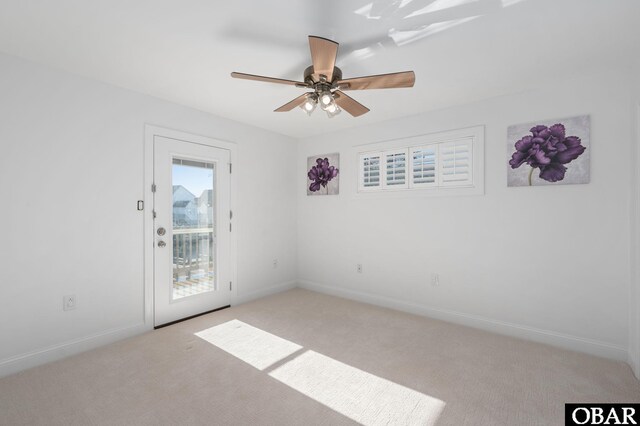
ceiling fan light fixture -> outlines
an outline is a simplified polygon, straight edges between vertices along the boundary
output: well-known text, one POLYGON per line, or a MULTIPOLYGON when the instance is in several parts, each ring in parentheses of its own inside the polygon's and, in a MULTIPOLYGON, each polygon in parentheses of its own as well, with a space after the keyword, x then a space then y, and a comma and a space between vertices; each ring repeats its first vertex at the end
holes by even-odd
POLYGON ((320 104, 322 109, 326 110, 327 107, 333 103, 334 103, 334 99, 332 93, 329 91, 325 91, 320 94, 319 98, 320 104))
POLYGON ((317 97, 314 95, 308 95, 306 101, 302 104, 300 106, 301 109, 305 111, 310 116, 315 109, 317 104, 317 97))
POLYGON ((340 113, 342 111, 334 102, 333 107, 334 108, 329 108, 324 111, 327 113, 328 118, 332 118, 340 113))

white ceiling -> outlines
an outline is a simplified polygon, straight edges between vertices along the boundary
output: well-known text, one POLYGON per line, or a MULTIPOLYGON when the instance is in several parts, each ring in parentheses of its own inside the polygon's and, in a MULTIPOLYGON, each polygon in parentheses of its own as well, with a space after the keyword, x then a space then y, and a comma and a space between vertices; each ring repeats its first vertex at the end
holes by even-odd
POLYGON ((536 87, 609 62, 626 63, 640 53, 640 30, 636 22, 640 14, 640 0, 327 0, 323 1, 101 0, 0 0, 0 51, 294 137, 304 137, 464 103, 536 87), (319 110, 310 118, 300 110, 274 114, 273 110, 302 93, 302 88, 231 79, 229 73, 235 71, 300 80, 305 67, 310 64, 307 35, 323 36, 340 42, 338 61, 345 78, 415 69, 417 82, 414 88, 349 92, 372 111, 357 119, 345 113, 330 120, 319 110))

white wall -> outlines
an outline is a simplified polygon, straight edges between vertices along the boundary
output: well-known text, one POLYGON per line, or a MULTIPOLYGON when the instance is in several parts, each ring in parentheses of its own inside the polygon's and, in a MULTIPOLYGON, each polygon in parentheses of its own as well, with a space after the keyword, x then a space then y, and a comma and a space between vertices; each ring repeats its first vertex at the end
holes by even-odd
MULTIPOLYGON (((303 140, 298 149, 298 274, 301 286, 613 358, 627 360, 628 302, 630 278, 630 131, 630 73, 628 69, 602 69, 532 91, 303 140), (484 196, 365 198, 356 196, 356 172, 355 145, 473 126, 486 124, 485 169, 485 192, 484 196), (510 124, 574 116, 589 113, 592 119, 591 183, 586 185, 507 188, 506 181, 508 152, 505 132, 510 124), (306 156, 333 152, 341 153, 340 195, 331 197, 308 197, 305 193, 306 156), (441 284, 437 288, 430 285, 430 273, 440 273, 441 284), (363 274, 356 273, 356 263, 363 263, 363 274)), ((384 103, 384 92, 379 92, 379 101, 384 103)))
POLYGON ((0 201, 0 224, 0 376, 60 356, 149 329, 150 324, 143 324, 143 213, 136 211, 136 201, 143 198, 143 155, 145 123, 236 142, 238 146, 238 160, 234 167, 238 182, 234 228, 238 233, 238 302, 296 284, 296 229, 290 225, 296 221, 294 176, 295 140, 142 95, 46 68, 0 54, 0 201), (62 295, 77 294, 77 310, 66 312, 62 311, 62 295), (278 270, 272 267, 273 258, 280 260, 278 270))
POLYGON ((237 142, 238 203, 234 218, 238 239, 238 302, 293 286, 297 277, 302 286, 588 352, 639 363, 637 251, 637 211, 629 199, 638 198, 630 131, 636 125, 629 106, 640 103, 640 78, 632 87, 630 70, 605 69, 525 93, 312 138, 297 142, 289 138, 0 54, 0 200, 0 222, 4 225, 0 240, 0 376, 36 364, 149 329, 143 322, 143 215, 135 209, 137 199, 143 199, 143 152, 145 123, 237 142), (479 125, 486 125, 485 192, 484 196, 364 198, 356 197, 355 145, 479 125), (506 129, 509 124, 584 114, 592 115, 592 182, 588 185, 526 188, 506 188, 506 129), (306 156, 332 152, 341 152, 341 195, 331 197, 307 197, 305 192, 306 156), (79 304, 75 311, 62 312, 62 295, 77 294, 79 304), (432 271, 442 276, 439 288, 428 285, 432 271), (356 274, 356 263, 363 263, 364 273, 356 274), (272 259, 279 259, 279 269, 272 269, 272 259))

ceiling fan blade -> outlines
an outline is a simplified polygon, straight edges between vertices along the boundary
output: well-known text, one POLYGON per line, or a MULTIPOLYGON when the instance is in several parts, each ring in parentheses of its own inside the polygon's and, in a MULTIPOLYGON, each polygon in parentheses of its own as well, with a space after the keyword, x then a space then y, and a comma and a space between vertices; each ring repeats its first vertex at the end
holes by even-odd
POLYGON ((290 85, 301 87, 307 87, 306 83, 291 80, 275 78, 256 75, 236 72, 232 72, 230 77, 241 79, 251 80, 258 81, 274 83, 290 85))
POLYGON ((344 93, 339 90, 334 92, 335 101, 339 107, 343 109, 353 116, 357 117, 366 113, 370 111, 369 109, 344 93))
POLYGON ((326 76, 327 81, 331 82, 333 78, 333 72, 336 60, 339 43, 321 37, 313 36, 309 36, 309 43, 311 54, 312 62, 314 69, 314 74, 313 74, 315 81, 320 81, 320 75, 326 76))
POLYGON ((285 112, 290 111, 296 107, 302 105, 307 99, 307 93, 304 94, 283 105, 275 110, 273 111, 276 112, 285 112))
POLYGON ((339 88, 343 90, 356 90, 377 89, 392 88, 413 87, 415 80, 415 75, 413 71, 402 72, 353 78, 338 81, 339 88))

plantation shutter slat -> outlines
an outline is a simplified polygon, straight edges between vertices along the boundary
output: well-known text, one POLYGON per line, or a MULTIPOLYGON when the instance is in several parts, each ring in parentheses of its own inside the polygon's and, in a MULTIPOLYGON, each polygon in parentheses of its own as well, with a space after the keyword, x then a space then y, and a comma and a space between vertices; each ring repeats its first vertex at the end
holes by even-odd
POLYGON ((472 138, 467 138, 454 141, 442 143, 439 146, 440 159, 439 178, 441 186, 458 186, 469 185, 473 183, 472 164, 472 138))

